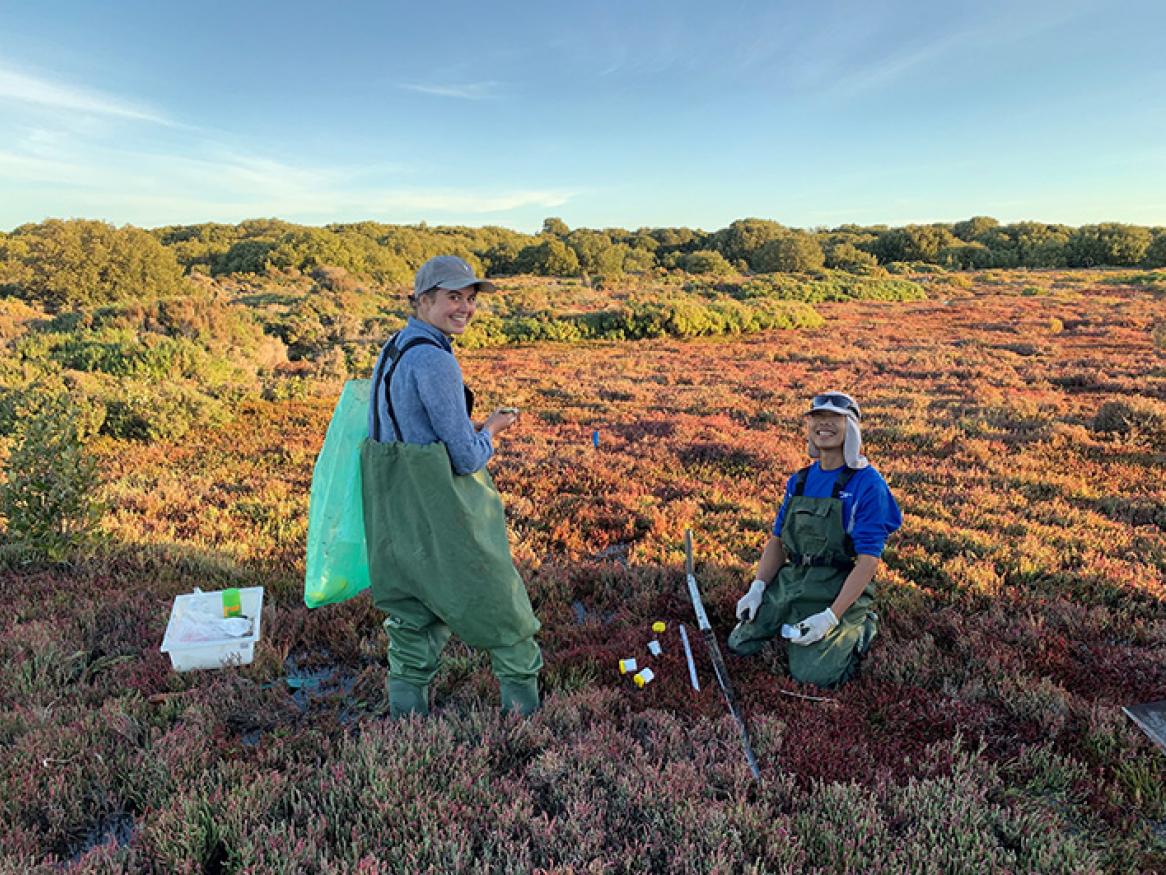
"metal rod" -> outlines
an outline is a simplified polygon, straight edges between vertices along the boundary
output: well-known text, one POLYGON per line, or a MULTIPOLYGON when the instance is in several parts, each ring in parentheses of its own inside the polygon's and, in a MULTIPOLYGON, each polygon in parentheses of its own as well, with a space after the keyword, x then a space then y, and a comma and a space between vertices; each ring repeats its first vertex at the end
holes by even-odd
POLYGON ((685 654, 690 677, 691 684, 694 691, 700 692, 700 687, 697 675, 692 652, 686 628, 682 622, 679 626, 679 630, 685 654))
POLYGON ((735 694, 714 633, 710 626, 703 606, 694 572, 694 565, 691 529, 685 529, 686 576, 689 592, 700 629, 709 652, 717 682, 726 700, 730 713, 737 724, 747 762, 755 779, 760 780, 760 770, 752 748, 746 723, 738 707, 735 694))

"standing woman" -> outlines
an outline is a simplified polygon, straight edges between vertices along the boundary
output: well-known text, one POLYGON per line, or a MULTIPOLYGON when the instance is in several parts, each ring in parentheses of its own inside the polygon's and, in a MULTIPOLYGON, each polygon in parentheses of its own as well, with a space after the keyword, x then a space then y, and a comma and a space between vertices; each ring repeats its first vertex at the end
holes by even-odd
POLYGON ((381 351, 372 380, 369 437, 362 448, 363 503, 373 603, 387 614, 390 715, 428 714, 429 685, 438 670, 441 653, 452 633, 471 646, 490 651, 492 669, 500 683, 502 709, 530 714, 539 707, 538 674, 544 662, 534 636, 540 626, 510 554, 502 501, 485 466, 494 451, 493 438, 515 423, 518 412, 512 409, 495 410, 478 429, 471 420, 473 395, 465 385, 450 341, 465 330, 475 312, 477 293, 494 291, 494 284, 478 279, 464 259, 440 255, 427 261, 417 272, 411 301, 415 313, 381 351))

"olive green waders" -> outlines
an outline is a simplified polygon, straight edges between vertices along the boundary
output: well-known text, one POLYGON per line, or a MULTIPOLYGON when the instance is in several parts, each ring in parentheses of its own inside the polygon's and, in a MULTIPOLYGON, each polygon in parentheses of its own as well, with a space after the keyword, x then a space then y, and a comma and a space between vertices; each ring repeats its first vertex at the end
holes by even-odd
MULTIPOLYGON (((807 497, 799 493, 804 487, 804 473, 799 472, 799 480, 787 506, 781 536, 788 562, 764 592, 762 603, 753 621, 739 623, 727 639, 730 649, 741 656, 756 653, 766 642, 777 636, 782 624, 794 625, 832 605, 853 565, 854 551, 842 521, 842 502, 837 496, 853 471, 846 469, 841 472, 833 490, 834 497, 807 497)), ((797 681, 832 688, 852 678, 877 632, 877 616, 869 610, 874 594, 873 580, 831 631, 818 642, 808 645, 788 644, 790 673, 797 681)))
POLYGON ((540 650, 533 637, 540 627, 510 553, 502 501, 486 468, 469 475, 454 475, 445 446, 439 443, 424 445, 366 440, 361 447, 362 489, 371 589, 375 605, 387 614, 390 710, 393 715, 428 712, 428 686, 438 670, 440 654, 452 633, 469 645, 490 651, 493 671, 500 681, 503 709, 532 713, 539 705, 537 676, 543 664, 540 650))

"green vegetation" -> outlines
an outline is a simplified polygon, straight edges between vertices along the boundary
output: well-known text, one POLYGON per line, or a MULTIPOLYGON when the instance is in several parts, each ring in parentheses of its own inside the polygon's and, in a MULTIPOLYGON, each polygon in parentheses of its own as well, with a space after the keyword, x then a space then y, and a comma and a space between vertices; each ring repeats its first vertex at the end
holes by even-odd
POLYGON ((38 383, 5 398, 5 417, 13 429, 15 441, 5 467, 5 479, 0 484, 0 512, 8 523, 5 538, 7 551, 58 562, 95 539, 103 510, 95 495, 100 482, 96 461, 86 450, 85 441, 92 433, 99 413, 73 401, 62 385, 38 383))
POLYGON ((184 283, 181 270, 173 252, 161 245, 154 235, 131 226, 116 228, 104 222, 81 220, 50 220, 38 225, 24 225, 0 240, 0 290, 32 303, 55 309, 105 303, 128 299, 143 300, 182 292, 184 283))
POLYGON ((813 273, 825 267, 863 275, 908 264, 910 273, 925 265, 955 270, 1010 268, 1056 269, 1068 267, 1166 267, 1166 229, 1110 223, 1072 227, 1028 221, 1005 225, 981 215, 961 222, 900 227, 843 225, 832 229, 797 230, 766 219, 747 218, 713 232, 685 228, 571 229, 559 218, 548 218, 539 234, 529 235, 498 227, 406 226, 361 222, 309 227, 272 219, 249 220, 235 225, 212 223, 163 227, 150 231, 85 220, 53 220, 22 226, 0 237, 0 293, 52 311, 132 300, 137 302, 187 293, 187 277, 314 277, 320 288, 338 292, 407 286, 419 265, 435 254, 457 253, 491 278, 525 274, 612 282, 629 275, 650 275, 662 270, 701 276, 730 276, 736 273, 813 273))
MULTIPOLYGON (((1149 267, 1166 265, 1166 229, 1107 224, 1074 228, 1030 222, 1003 225, 988 216, 948 225, 855 226, 807 231, 752 217, 712 232, 689 228, 571 229, 559 218, 548 218, 535 236, 500 228, 405 226, 361 222, 308 227, 273 219, 163 227, 150 231, 85 220, 49 220, 0 235, 0 435, 14 436, 13 397, 38 381, 57 380, 81 404, 95 411, 95 433, 119 440, 149 441, 181 438, 197 423, 225 423, 246 399, 303 399, 342 379, 367 374, 380 346, 408 315, 405 293, 418 266, 437 253, 457 253, 502 286, 503 294, 482 296, 478 317, 460 342, 465 349, 544 341, 561 343, 732 335, 764 330, 814 328, 823 322, 815 306, 854 300, 898 302, 967 294, 972 282, 1027 296, 1054 296, 1081 289, 1081 274, 1051 279, 1034 275, 1017 281, 1004 268, 1059 268, 1096 264, 1149 267)), ((1096 279, 1117 286, 1162 286, 1162 272, 1124 270, 1096 279)))
MULTIPOLYGON (((16 294, 0 298, 0 579, 0 740, 1 870, 25 872, 347 871, 1166 871, 1166 762, 1118 707, 1155 698, 1166 685, 1161 604, 1166 491, 1158 472, 1166 439, 1161 292, 1166 272, 977 270, 914 260, 879 265, 869 249, 883 230, 850 227, 812 234, 758 224, 736 228, 728 255, 702 231, 588 232, 550 221, 543 234, 350 226, 301 237, 283 223, 251 223, 259 272, 217 271, 241 226, 203 226, 168 246, 189 271, 180 293, 72 305, 16 294), (461 360, 483 410, 513 402, 525 411, 490 467, 505 498, 513 551, 543 625, 545 708, 528 722, 502 718, 487 656, 453 641, 433 686, 435 718, 425 722, 386 722, 383 616, 366 596, 316 612, 301 603, 311 472, 343 377, 367 376, 379 346, 407 315, 403 288, 348 263, 269 262, 283 243, 367 234, 413 243, 404 265, 445 244, 473 254, 488 271, 537 247, 580 260, 578 277, 500 276, 460 346, 513 346, 465 352, 461 360), (781 649, 729 663, 765 779, 753 785, 715 683, 691 691, 675 625, 691 618, 683 590, 679 533, 699 532, 698 570, 713 626, 723 635, 771 520, 781 477, 802 456, 804 396, 820 381, 864 386, 865 433, 909 520, 888 548, 879 582, 884 626, 857 682, 811 702, 792 685, 781 649), (158 648, 177 591, 263 585, 263 634, 249 666, 177 675, 158 648), (639 653, 654 619, 669 621, 658 680, 639 691, 613 670, 617 659, 639 653), (816 241, 825 262, 800 273, 754 271, 795 236, 816 241), (682 270, 688 258, 716 266, 700 276, 682 270)), ((1002 232, 994 221, 953 228, 951 246, 991 252, 977 237, 1002 232)))

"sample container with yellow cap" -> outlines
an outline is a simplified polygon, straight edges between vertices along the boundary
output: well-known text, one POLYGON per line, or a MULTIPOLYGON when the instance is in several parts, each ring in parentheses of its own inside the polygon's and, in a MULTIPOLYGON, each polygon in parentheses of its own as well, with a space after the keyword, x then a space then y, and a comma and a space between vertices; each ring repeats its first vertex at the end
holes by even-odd
POLYGON ((656 678, 654 672, 649 668, 644 668, 633 677, 633 681, 638 688, 642 688, 656 678))
POLYGON ((634 673, 637 669, 638 666, 636 658, 629 658, 619 660, 619 669, 621 674, 634 673))

